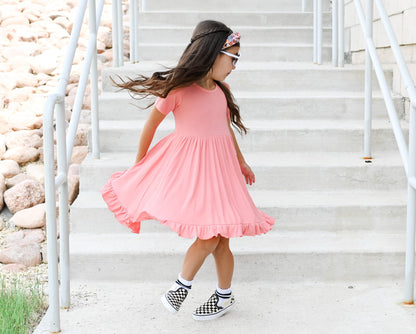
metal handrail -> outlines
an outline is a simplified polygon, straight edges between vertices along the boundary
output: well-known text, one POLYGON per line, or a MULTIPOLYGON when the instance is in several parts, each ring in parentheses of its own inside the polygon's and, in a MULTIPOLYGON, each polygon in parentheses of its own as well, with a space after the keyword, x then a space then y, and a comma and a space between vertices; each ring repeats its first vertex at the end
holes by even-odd
MULTIPOLYGON (((387 14, 381 0, 367 0, 367 15, 366 17, 360 0, 354 0, 355 5, 362 30, 364 35, 366 46, 365 97, 365 120, 364 143, 364 154, 366 158, 371 158, 371 154, 372 86, 372 74, 373 66, 381 89, 395 137, 407 177, 408 183, 407 219, 406 246, 405 283, 405 304, 414 304, 415 258, 415 236, 416 214, 416 89, 407 67, 387 14), (391 48, 410 99, 409 148, 407 146, 388 85, 379 59, 377 54, 372 35, 374 1, 379 12, 381 20, 388 36, 391 48)), ((343 43, 344 27, 343 16, 344 0, 333 0, 333 29, 337 29, 338 35, 338 41, 333 41, 333 64, 343 65, 344 57, 343 53, 344 47, 343 43), (337 16, 334 11, 338 12, 337 16)), ((319 16, 318 8, 314 8, 314 17, 319 16)), ((314 49, 323 47, 314 42, 314 49)))
MULTIPOLYGON (((122 0, 113 0, 112 3, 113 23, 112 27, 113 49, 113 67, 119 67, 124 65, 123 28, 123 19, 122 0)), ((138 23, 139 19, 138 17, 139 9, 139 0, 130 0, 130 63, 137 63, 139 60, 139 27, 138 23)), ((145 1, 141 0, 141 11, 143 11, 145 6, 145 1)))
POLYGON ((44 162, 45 166, 45 193, 48 251, 49 312, 49 330, 53 333, 60 332, 60 307, 69 309, 70 303, 69 250, 69 231, 68 170, 77 130, 88 78, 90 72, 91 88, 92 146, 93 156, 99 158, 98 125, 98 100, 97 57, 97 32, 105 0, 101 0, 97 9, 95 0, 81 0, 77 15, 74 23, 62 72, 59 79, 56 92, 48 97, 44 108, 43 121, 44 162), (86 58, 84 62, 83 69, 79 82, 68 132, 66 135, 65 102, 65 93, 72 67, 75 52, 78 42, 82 25, 88 1, 90 32, 86 58), (59 293, 58 258, 56 212, 56 191, 59 187, 60 254, 60 283, 61 292, 59 293), (57 157, 58 163, 57 175, 55 178, 54 145, 54 116, 56 110, 57 157))

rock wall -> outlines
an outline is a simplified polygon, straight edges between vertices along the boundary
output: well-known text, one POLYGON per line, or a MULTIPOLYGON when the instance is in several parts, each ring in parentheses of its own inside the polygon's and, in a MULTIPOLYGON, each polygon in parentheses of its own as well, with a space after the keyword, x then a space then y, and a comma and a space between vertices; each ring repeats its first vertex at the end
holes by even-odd
MULTIPOLYGON (((42 260, 45 222, 43 147, 42 116, 47 95, 55 92, 66 54, 66 50, 78 8, 79 0, 2 0, 0 8, 0 212, 0 262, 4 264, 9 263, 21 265, 2 266, 5 270, 21 270, 27 266, 38 265, 42 260)), ((81 122, 78 131, 69 173, 69 190, 71 203, 76 199, 79 186, 79 165, 88 153, 87 140, 88 135, 90 100, 88 87, 82 109, 81 122)), ((66 94, 66 117, 69 122, 88 43, 88 10, 87 10, 66 94)), ((110 66, 112 60, 111 1, 107 0, 105 4, 98 36, 98 63, 99 71, 105 66, 110 66)), ((127 2, 123 6, 127 10, 127 2)))

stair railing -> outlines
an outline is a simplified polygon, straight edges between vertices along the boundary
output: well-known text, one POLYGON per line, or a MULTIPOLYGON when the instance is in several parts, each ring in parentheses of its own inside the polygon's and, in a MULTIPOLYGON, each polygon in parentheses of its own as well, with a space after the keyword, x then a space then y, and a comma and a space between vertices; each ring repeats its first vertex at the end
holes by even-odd
MULTIPOLYGON (((123 20, 122 0, 112 0, 113 30, 112 29, 113 46, 113 67, 119 67, 124 65, 124 51, 123 20)), ((138 19, 139 11, 139 0, 130 0, 130 25, 129 29, 130 37, 130 63, 137 63, 139 60, 139 24, 138 26, 139 18, 138 19)), ((145 0, 141 0, 141 10, 143 11, 145 7, 145 0)))
POLYGON ((98 82, 97 59, 97 32, 105 0, 99 0, 98 9, 95 0, 81 0, 71 34, 62 72, 59 78, 57 90, 54 94, 49 95, 45 105, 43 117, 43 132, 45 175, 45 193, 47 232, 48 260, 49 308, 48 310, 49 328, 50 333, 60 333, 60 308, 70 308, 70 284, 69 233, 68 171, 80 116, 87 83, 90 77, 91 93, 92 156, 99 159, 98 120, 98 82), (89 8, 89 39, 86 57, 84 61, 83 68, 79 81, 71 118, 68 129, 66 125, 65 110, 65 94, 70 75, 84 17, 86 11, 87 3, 89 8), (59 207, 60 241, 59 259, 60 279, 58 273, 58 252, 56 214, 57 210, 56 201, 56 188, 59 188, 59 207), (54 135, 56 125, 57 159, 58 168, 55 174, 54 143, 54 135), (56 123, 54 127, 54 117, 56 113, 56 123))
MULTIPOLYGON (((414 304, 415 256, 416 196, 416 88, 409 72, 385 9, 381 0, 367 0, 366 7, 367 14, 366 16, 360 0, 354 0, 355 6, 366 43, 365 98, 364 143, 364 159, 371 159, 372 85, 372 78, 373 66, 380 86, 398 147, 407 177, 408 185, 408 192, 406 234, 405 290, 405 304, 414 304), (373 38, 373 12, 374 2, 379 12, 381 20, 389 39, 391 48, 410 99, 409 144, 408 148, 393 101, 382 66, 377 54, 373 38)), ((332 16, 333 20, 332 27, 337 30, 336 34, 333 30, 333 52, 332 63, 342 67, 344 58, 344 47, 343 43, 344 27, 343 16, 344 0, 333 0, 332 16), (335 36, 338 36, 338 40, 334 41, 335 36)), ((323 14, 319 12, 319 6, 314 6, 314 18, 323 14)), ((323 47, 314 40, 314 50, 323 47)), ((314 25, 315 30, 320 28, 314 25)), ((314 35, 318 32, 314 31, 314 35)))

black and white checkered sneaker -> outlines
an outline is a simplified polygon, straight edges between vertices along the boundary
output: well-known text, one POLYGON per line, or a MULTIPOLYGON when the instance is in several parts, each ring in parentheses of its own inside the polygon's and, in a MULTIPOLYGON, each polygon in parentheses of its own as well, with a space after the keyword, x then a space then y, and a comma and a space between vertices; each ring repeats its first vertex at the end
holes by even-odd
POLYGON ((223 315, 231 309, 235 302, 234 295, 226 299, 219 305, 219 298, 217 294, 218 293, 214 293, 208 300, 207 302, 196 309, 193 313, 193 318, 196 320, 210 320, 215 319, 223 315))
POLYGON ((167 291, 161 298, 161 300, 163 304, 166 308, 168 310, 172 313, 174 314, 178 312, 183 302, 186 298, 188 294, 188 292, 185 288, 181 287, 180 287, 175 283, 170 290, 167 291))

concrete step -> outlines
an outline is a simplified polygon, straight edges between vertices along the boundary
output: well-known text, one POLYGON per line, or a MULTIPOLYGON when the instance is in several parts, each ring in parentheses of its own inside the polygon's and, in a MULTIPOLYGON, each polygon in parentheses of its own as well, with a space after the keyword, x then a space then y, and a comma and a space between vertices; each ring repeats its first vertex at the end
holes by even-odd
MULTIPOLYGON (((362 66, 347 66, 343 68, 335 68, 330 65, 319 65, 296 63, 274 62, 246 62, 242 60, 239 64, 237 68, 227 79, 233 91, 273 92, 296 91, 308 90, 309 91, 326 91, 336 93, 340 91, 355 92, 364 92, 364 71, 362 66)), ((129 64, 120 68, 109 68, 103 69, 102 73, 103 91, 112 91, 116 90, 108 78, 111 76, 124 78, 128 77, 133 78, 140 74, 147 75, 151 75, 154 71, 166 69, 166 67, 154 62, 143 62, 136 64, 129 64)), ((390 85, 392 81, 392 70, 386 70, 385 75, 390 85)), ((374 76, 374 89, 378 87, 377 79, 374 76)), ((169 62, 163 65, 169 66, 169 62)))
MULTIPOLYGON (((242 11, 237 8, 230 12, 221 11, 215 12, 210 9, 210 11, 190 11, 189 9, 182 11, 164 11, 163 10, 139 12, 139 24, 142 26, 188 26, 195 27, 198 22, 205 20, 214 20, 223 22, 231 28, 236 29, 235 27, 240 26, 244 23, 252 26, 265 27, 271 26, 276 27, 306 26, 313 27, 313 14, 310 12, 302 12, 298 11, 290 12, 268 11, 242 11)), ((323 26, 328 28, 331 27, 331 14, 328 12, 323 12, 323 26)))
MULTIPOLYGON (((274 151, 291 152, 295 151, 334 152, 360 152, 363 148, 363 121, 345 120, 341 122, 337 120, 251 120, 244 122, 249 129, 249 133, 243 137, 237 135, 237 139, 241 148, 244 152, 263 151, 274 151)), ((128 120, 126 121, 100 121, 100 146, 102 152, 136 152, 139 140, 140 130, 144 125, 144 120, 128 120)), ((386 150, 395 151, 397 147, 390 124, 387 120, 373 120, 373 148, 374 152, 386 150)), ((174 122, 170 119, 166 119, 161 124, 156 132, 154 142, 158 141, 163 137, 174 131, 174 122)), ((407 139, 407 125, 403 124, 404 134, 407 139)))
MULTIPOLYGON (((262 119, 336 119, 340 120, 355 119, 360 120, 364 119, 364 93, 344 92, 328 92, 300 91, 268 92, 232 91, 239 106, 243 120, 262 119)), ((99 99, 100 120, 144 119, 148 118, 148 111, 144 109, 156 99, 154 98, 134 99, 126 92, 103 92, 99 99)), ((386 119, 388 116, 384 100, 381 95, 373 95, 373 119, 386 119)), ((401 97, 395 97, 394 102, 400 118, 404 117, 404 105, 401 97)))
MULTIPOLYGON (((242 52, 244 52, 244 61, 256 61, 271 62, 275 61, 290 62, 305 62, 312 63, 313 57, 313 47, 312 42, 305 44, 286 44, 270 43, 266 44, 259 41, 259 43, 247 44, 242 45, 242 52)), ((186 45, 182 43, 171 43, 167 44, 153 43, 140 43, 139 60, 142 61, 155 61, 162 62, 167 60, 175 63, 178 61, 184 50, 186 45)), ((324 62, 331 62, 331 46, 327 44, 323 44, 322 58, 324 62)))
MULTIPOLYGON (((257 281, 259 277, 267 281, 277 281, 281 280, 304 281, 305 277, 313 281, 351 280, 399 278, 403 276, 404 266, 405 233, 350 232, 349 233, 309 232, 286 232, 272 233, 255 237, 233 238, 229 244, 235 256, 236 269, 235 276, 242 281, 257 281)), ((70 238, 71 266, 71 279, 106 280, 120 281, 133 280, 139 282, 172 280, 172 274, 180 271, 185 253, 193 240, 181 238, 173 234, 150 233, 146 234, 83 234, 71 233, 70 238), (155 267, 156 262, 158 270, 156 274, 155 267)), ((210 256, 197 276, 215 277, 215 266, 210 256)))
MULTIPOLYGON (((246 24, 233 27, 233 31, 237 31, 242 35, 241 40, 242 46, 252 43, 257 43, 261 42, 266 44, 270 43, 293 44, 310 44, 313 39, 313 26, 306 27, 304 26, 297 27, 293 26, 284 27, 280 26, 276 27, 270 26, 265 27, 252 25, 251 22, 243 22, 246 24)), ((141 24, 139 28, 140 43, 146 44, 157 42, 161 44, 167 44, 172 42, 179 43, 185 46, 190 42, 194 26, 157 26, 153 24, 148 26, 141 24)), ((323 43, 331 45, 332 29, 329 27, 323 29, 323 43)))
MULTIPOLYGON (((289 12, 296 11, 301 12, 302 8, 302 1, 284 0, 265 0, 261 1, 243 0, 239 0, 231 2, 228 1, 214 0, 196 1, 192 0, 177 0, 173 2, 169 0, 153 0, 151 1, 143 1, 141 5, 141 10, 146 12, 149 11, 158 11, 162 9, 165 11, 223 11, 227 12, 240 11, 246 11, 259 12, 270 11, 289 12)), ((324 0, 322 3, 322 7, 324 11, 328 11, 330 7, 330 0, 324 0)), ((307 1, 306 11, 312 11, 312 1, 307 1)))
MULTIPOLYGON (((271 190, 275 189, 297 191, 305 190, 309 191, 322 190, 322 191, 363 189, 368 190, 405 189, 407 184, 404 168, 398 152, 376 152, 372 163, 366 163, 358 152, 335 152, 325 156, 320 152, 249 152, 244 155, 246 160, 253 170, 256 176, 256 183, 250 187, 256 190, 271 190)), ((103 153, 100 160, 88 159, 81 166, 81 190, 92 191, 99 190, 113 172, 126 170, 134 164, 135 152, 127 153, 103 153)))
MULTIPOLYGON (((264 212, 276 219, 276 227, 270 233, 285 231, 328 231, 332 232, 349 231, 404 232, 406 225, 406 189, 379 191, 352 190, 312 191, 301 190, 297 191, 257 191, 249 187, 249 191, 257 207, 264 212)), ((116 220, 112 212, 108 209, 99 192, 82 190, 77 199, 71 207, 71 233, 111 234, 118 233, 126 233, 130 234, 130 230, 116 220)), ((143 221, 141 225, 141 233, 173 233, 169 228, 156 221, 143 221)))

